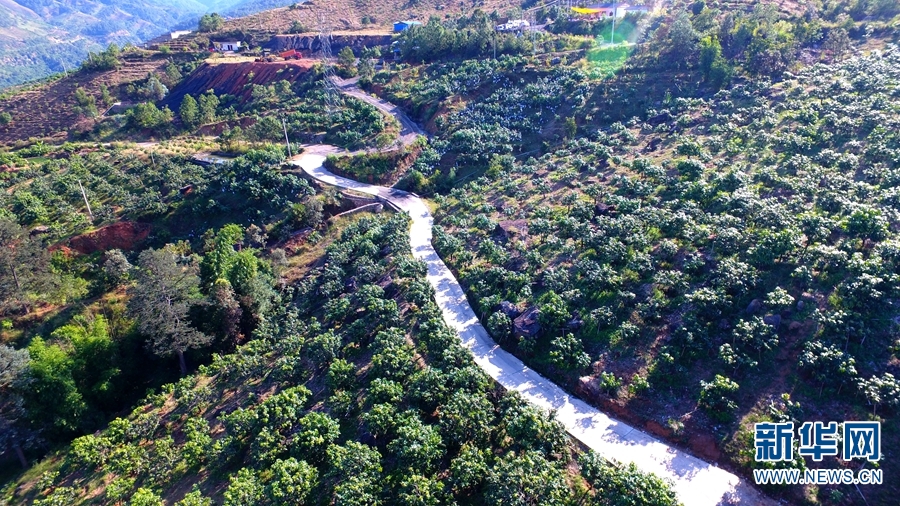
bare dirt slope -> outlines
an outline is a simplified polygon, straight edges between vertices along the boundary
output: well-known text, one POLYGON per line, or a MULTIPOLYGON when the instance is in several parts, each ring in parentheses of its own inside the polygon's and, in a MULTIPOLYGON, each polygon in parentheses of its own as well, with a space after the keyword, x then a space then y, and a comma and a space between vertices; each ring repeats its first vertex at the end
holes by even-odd
POLYGON ((310 60, 301 60, 285 62, 250 62, 211 64, 204 64, 173 89, 160 105, 167 106, 174 111, 178 109, 179 105, 186 94, 197 96, 211 89, 218 95, 226 94, 235 96, 244 101, 250 98, 252 91, 251 84, 260 85, 268 85, 280 80, 285 80, 293 82, 310 69, 315 62, 310 60))

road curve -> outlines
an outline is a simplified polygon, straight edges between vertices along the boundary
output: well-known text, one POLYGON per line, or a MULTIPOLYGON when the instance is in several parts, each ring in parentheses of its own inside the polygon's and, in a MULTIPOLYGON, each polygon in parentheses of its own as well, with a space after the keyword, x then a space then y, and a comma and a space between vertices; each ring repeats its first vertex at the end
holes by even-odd
MULTIPOLYGON (((339 153, 339 149, 329 146, 315 145, 290 161, 311 177, 323 183, 376 196, 393 204, 411 216, 410 240, 413 256, 427 263, 427 279, 436 291, 436 301, 448 325, 456 330, 464 346, 472 352, 476 364, 505 388, 518 391, 530 402, 546 410, 555 410, 557 417, 571 436, 606 458, 625 463, 633 462, 643 471, 671 480, 680 501, 686 506, 749 505, 772 505, 776 504, 736 475, 677 449, 629 425, 610 417, 579 399, 568 394, 560 387, 523 364, 519 359, 499 347, 491 338, 468 303, 463 289, 431 245, 433 218, 424 202, 415 195, 399 190, 359 182, 333 174, 324 168, 325 153, 339 153)), ((392 105, 385 103, 381 110, 395 110, 392 105)))

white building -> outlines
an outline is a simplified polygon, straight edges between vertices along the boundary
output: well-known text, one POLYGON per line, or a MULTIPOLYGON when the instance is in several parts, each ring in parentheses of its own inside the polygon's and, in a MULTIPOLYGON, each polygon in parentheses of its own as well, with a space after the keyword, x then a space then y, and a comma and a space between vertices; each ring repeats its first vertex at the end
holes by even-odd
POLYGON ((527 20, 521 19, 516 20, 511 20, 506 23, 496 26, 496 31, 514 31, 526 29, 531 26, 527 20))
POLYGON ((214 42, 213 44, 217 51, 226 52, 236 52, 241 50, 242 43, 239 41, 230 41, 228 42, 214 42))

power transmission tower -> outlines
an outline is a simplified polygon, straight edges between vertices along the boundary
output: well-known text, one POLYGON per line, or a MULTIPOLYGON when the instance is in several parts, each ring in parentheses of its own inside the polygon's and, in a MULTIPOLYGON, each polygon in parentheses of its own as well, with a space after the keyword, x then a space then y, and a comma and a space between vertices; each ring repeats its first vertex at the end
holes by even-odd
POLYGON ((323 69, 325 100, 327 109, 329 114, 336 112, 339 107, 340 97, 340 93, 335 82, 336 78, 333 67, 332 48, 332 39, 331 26, 324 14, 319 14, 319 34, 318 36, 323 69))

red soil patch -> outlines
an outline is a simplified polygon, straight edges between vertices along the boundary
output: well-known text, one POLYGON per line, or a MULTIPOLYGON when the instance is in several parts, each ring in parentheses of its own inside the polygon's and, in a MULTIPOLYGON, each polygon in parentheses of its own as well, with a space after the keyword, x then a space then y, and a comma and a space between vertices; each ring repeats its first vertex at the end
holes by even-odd
POLYGON ((82 254, 89 254, 99 251, 107 251, 112 249, 131 250, 139 243, 147 238, 151 229, 150 224, 123 221, 99 229, 93 232, 73 237, 68 240, 66 245, 56 245, 54 249, 70 248, 82 254))
POLYGON ((167 106, 173 110, 177 110, 184 96, 188 94, 196 97, 211 89, 218 95, 227 94, 235 96, 241 101, 246 101, 250 99, 252 91, 252 85, 267 85, 283 80, 294 82, 308 71, 314 63, 312 60, 286 62, 244 62, 238 63, 204 64, 173 89, 169 95, 161 102, 160 106, 167 106))

